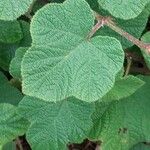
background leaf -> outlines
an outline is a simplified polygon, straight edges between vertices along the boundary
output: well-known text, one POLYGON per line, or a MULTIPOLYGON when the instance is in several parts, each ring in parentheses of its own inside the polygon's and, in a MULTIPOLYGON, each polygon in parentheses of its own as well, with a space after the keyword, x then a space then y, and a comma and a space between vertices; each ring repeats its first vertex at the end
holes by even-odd
POLYGON ((20 25, 18 21, 4 21, 0 20, 0 42, 5 43, 16 43, 16 42, 21 40, 23 37, 22 31, 20 25))
POLYGON ((9 65, 12 59, 15 55, 15 52, 18 47, 18 43, 12 44, 6 44, 0 43, 0 66, 3 70, 8 71, 9 69, 9 65))
POLYGON ((9 82, 4 75, 0 72, 0 103, 8 103, 12 104, 17 105, 19 102, 23 97, 23 96, 19 90, 12 86, 11 86, 9 82))
POLYGON ((27 22, 21 20, 20 23, 21 28, 23 33, 23 39, 20 41, 19 46, 22 47, 27 47, 31 46, 32 41, 30 31, 30 24, 27 22))
POLYGON ((10 0, 12 1, 8 0, 1 0, 0 3, 0 19, 3 20, 14 20, 16 19, 23 14, 28 11, 28 9, 33 0, 10 0))
POLYGON ((16 150, 16 146, 15 142, 8 142, 10 143, 6 143, 3 147, 2 145, 2 149, 0 149, 1 150, 16 150))
POLYGON ((114 87, 100 100, 106 102, 108 102, 113 100, 117 100, 128 97, 129 96, 133 94, 138 89, 145 84, 144 83, 144 82, 138 78, 131 75, 124 77, 117 77, 116 80, 114 87))
MULTIPOLYGON (((148 5, 143 11, 142 13, 135 18, 127 20, 120 19, 118 18, 114 18, 111 14, 106 11, 105 11, 101 8, 98 9, 97 12, 102 15, 105 16, 111 16, 114 20, 115 21, 117 26, 118 26, 125 31, 129 33, 135 37, 139 39, 141 36, 147 24, 148 20, 148 19, 150 12, 148 8, 150 7, 150 5, 148 5)), ((114 37, 120 41, 123 47, 123 49, 129 48, 129 47, 133 46, 133 43, 132 43, 114 31, 108 27, 107 26, 103 26, 105 27, 99 29, 96 33, 95 35, 101 35, 105 36, 108 35, 112 37, 114 37)))
MULTIPOLYGON (((147 52, 143 49, 141 49, 141 51, 143 55, 148 68, 150 68, 150 56, 148 52, 147 52)), ((150 31, 146 33, 142 36, 141 40, 146 43, 150 43, 150 31)))
POLYGON ((150 81, 149 83, 150 79, 149 77, 140 77, 147 83, 142 87, 130 97, 125 99, 118 102, 111 103, 108 108, 103 114, 99 122, 95 128, 98 128, 99 134, 95 133, 97 137, 96 139, 99 139, 101 142, 101 148, 104 150, 110 150, 114 149, 121 150, 128 150, 134 145, 140 142, 144 141, 149 142, 150 140, 150 127, 149 129, 150 124, 149 120, 150 118, 149 113, 150 115, 150 108, 149 110, 150 104, 150 100, 149 102, 150 96, 149 91, 150 81))
POLYGON ((17 108, 15 106, 8 104, 2 103, 4 104, 0 104, 0 115, 1 113, 0 118, 0 145, 2 145, 16 138, 17 136, 22 135, 24 134, 27 129, 28 125, 28 122, 17 115, 17 108))
POLYGON ((78 143, 83 141, 87 136, 92 123, 92 121, 90 117, 92 113, 94 110, 94 105, 87 103, 81 101, 74 98, 70 98, 66 100, 56 103, 51 103, 42 101, 42 100, 25 96, 27 97, 24 97, 19 106, 20 110, 19 113, 24 117, 28 119, 31 123, 31 125, 27 133, 27 139, 29 143, 30 143, 33 150, 50 149, 56 150, 61 149, 67 149, 66 147, 69 142, 73 142, 78 143))
POLYGON ((137 17, 143 10, 147 3, 148 4, 150 1, 150 0, 132 0, 128 1, 124 0, 120 1, 116 0, 111 1, 109 0, 98 0, 99 3, 102 8, 109 11, 112 15, 118 18, 124 19, 126 20, 137 17))
POLYGON ((28 49, 28 47, 21 47, 17 49, 15 55, 15 56, 12 60, 10 64, 10 66, 9 71, 12 76, 17 79, 21 80, 21 65, 22 59, 24 55, 28 49))
POLYGON ((136 145, 132 148, 129 150, 150 150, 150 145, 147 144, 147 145, 143 143, 140 143, 136 145))

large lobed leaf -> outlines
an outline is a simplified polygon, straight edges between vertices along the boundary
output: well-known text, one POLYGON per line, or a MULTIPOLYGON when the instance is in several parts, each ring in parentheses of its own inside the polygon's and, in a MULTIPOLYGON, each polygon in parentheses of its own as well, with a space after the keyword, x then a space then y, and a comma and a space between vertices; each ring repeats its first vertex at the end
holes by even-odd
POLYGON ((120 43, 116 39, 109 37, 104 37, 98 36, 88 40, 87 37, 92 28, 94 24, 94 17, 92 12, 88 4, 83 0, 68 0, 61 4, 50 4, 44 7, 37 12, 32 21, 31 26, 31 35, 33 40, 32 47, 28 50, 23 59, 22 66, 23 90, 24 93, 30 96, 36 97, 48 101, 59 101, 71 96, 74 96, 79 99, 90 102, 97 100, 103 96, 112 88, 115 81, 115 77, 118 72, 123 66, 124 54, 120 43))

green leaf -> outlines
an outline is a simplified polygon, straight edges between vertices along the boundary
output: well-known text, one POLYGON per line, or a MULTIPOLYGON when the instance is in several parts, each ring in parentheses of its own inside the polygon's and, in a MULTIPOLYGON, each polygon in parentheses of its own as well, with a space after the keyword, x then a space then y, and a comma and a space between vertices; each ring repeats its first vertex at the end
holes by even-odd
MULTIPOLYGON (((120 28, 129 33, 135 37, 139 39, 145 28, 146 27, 149 15, 149 12, 148 7, 150 7, 150 4, 140 15, 133 19, 127 20, 129 21, 120 19, 117 18, 114 18, 115 21, 120 28)), ((128 40, 123 37, 108 27, 107 26, 103 26, 105 27, 99 29, 96 33, 95 35, 101 35, 105 36, 108 35, 112 37, 114 37, 120 41, 123 47, 123 49, 129 48, 129 47, 133 46, 133 43, 132 43, 128 40)), ((111 14, 106 11, 102 10, 104 9, 99 8, 98 13, 104 16, 111 16, 111 14)))
POLYGON ((28 47, 21 47, 17 49, 15 55, 15 56, 12 60, 10 64, 10 66, 9 71, 12 76, 17 79, 21 80, 21 65, 22 59, 25 53, 28 49, 28 47))
POLYGON ((10 0, 12 1, 8 0, 1 0, 0 3, 0 19, 3 20, 14 20, 16 19, 23 14, 28 11, 28 9, 31 4, 33 0, 10 0))
POLYGON ((6 44, 0 43, 0 66, 3 70, 8 71, 9 69, 9 65, 12 58, 14 57, 16 49, 18 48, 18 44, 6 44))
POLYGON ((132 148, 129 150, 150 150, 150 145, 146 144, 148 145, 141 143, 140 143, 136 145, 132 148))
POLYGON ((9 66, 11 61, 15 55, 15 52, 17 48, 22 47, 27 47, 31 46, 31 42, 32 42, 30 33, 29 28, 30 30, 30 24, 24 21, 20 21, 20 25, 22 30, 21 32, 23 32, 23 38, 20 40, 22 41, 18 41, 17 43, 10 44, 2 43, 0 41, 0 66, 3 70, 7 71, 9 70, 9 66))
POLYGON ((144 82, 138 78, 130 75, 129 76, 123 77, 118 77, 116 80, 114 87, 103 97, 101 101, 106 101, 104 102, 108 101, 117 100, 127 97, 131 95, 138 89, 145 84, 144 83, 144 82))
POLYGON ((4 75, 0 72, 0 103, 10 103, 16 105, 18 104, 23 97, 23 96, 19 90, 18 90, 14 87, 10 85, 10 84, 4 75))
POLYGON ((16 43, 16 42, 21 40, 23 36, 22 31, 20 25, 18 21, 4 21, 0 20, 0 42, 7 43, 16 43))
POLYGON ((93 140, 97 141, 100 133, 101 131, 101 126, 102 122, 101 124, 101 119, 104 114, 110 106, 112 103, 113 102, 104 102, 106 103, 99 101, 101 100, 95 102, 95 110, 91 117, 92 118, 93 126, 92 125, 89 133, 88 138, 89 139, 91 139, 91 141, 95 141, 93 140))
POLYGON ((27 129, 28 125, 28 122, 24 119, 23 119, 19 116, 17 114, 17 108, 14 106, 10 104, 8 104, 2 103, 4 104, 0 104, 0 115, 1 113, 0 118, 0 145, 2 145, 8 142, 13 140, 14 139, 18 136, 20 136, 24 134, 27 129))
POLYGON ((66 0, 48 0, 49 2, 54 3, 61 3, 65 1, 66 0))
MULTIPOLYGON (((141 51, 144 57, 146 63, 149 69, 150 69, 150 56, 148 52, 147 52, 143 49, 141 49, 141 51)), ((150 31, 146 33, 142 36, 141 40, 146 43, 149 43, 150 45, 150 31)))
POLYGON ((3 149, 0 149, 1 150, 16 150, 16 146, 15 142, 8 142, 10 143, 6 143, 2 148, 3 149))
POLYGON ((96 13, 99 9, 99 5, 98 0, 93 0, 95 1, 91 0, 86 0, 90 6, 92 10, 96 11, 96 13))
POLYGON ((24 21, 20 21, 20 25, 22 29, 23 35, 23 39, 20 41, 19 46, 22 47, 27 47, 31 46, 32 41, 30 31, 30 24, 29 23, 24 21))
POLYGON ((59 101, 71 96, 73 96, 84 101, 91 102, 97 100, 103 96, 112 88, 115 81, 115 77, 118 72, 123 66, 124 54, 120 43, 116 39, 109 37, 104 37, 98 36, 91 39, 87 41, 87 37, 92 28, 94 24, 94 17, 92 12, 88 4, 83 0, 69 0, 61 4, 50 4, 44 7, 37 12, 32 21, 31 26, 31 33, 33 41, 32 46, 24 56, 22 64, 23 92, 27 95, 35 97, 42 99, 46 101, 59 101))
POLYGON ((81 142, 86 138, 91 125, 92 125, 92 121, 90 117, 92 113, 94 110, 94 106, 91 104, 84 102, 81 101, 74 98, 70 98, 66 100, 60 102, 54 103, 46 102, 39 99, 34 98, 26 96, 22 100, 19 105, 19 113, 26 118, 31 122, 31 126, 27 132, 27 139, 31 146, 33 150, 39 150, 44 149, 46 150, 51 149, 56 150, 61 149, 67 149, 66 146, 69 142, 73 143, 73 142, 77 143, 81 142))
MULTIPOLYGON (((38 0, 36 0, 36 1, 33 7, 32 11, 35 13, 45 5, 47 4, 47 2, 49 2, 49 0, 46 2, 44 1, 38 0)), ((50 0, 51 3, 52 0, 50 0)))
POLYGON ((149 122, 150 116, 149 117, 150 111, 150 95, 149 91, 150 83, 150 77, 141 77, 145 82, 146 84, 142 87, 134 94, 130 97, 120 101, 112 103, 104 113, 99 121, 100 122, 97 126, 99 134, 95 133, 98 137, 95 139, 99 139, 102 143, 101 144, 101 149, 106 150, 110 150, 114 149, 121 150, 129 150, 131 147, 140 142, 146 141, 146 142, 150 141, 150 120, 149 122))
POLYGON ((145 7, 150 1, 150 0, 129 0, 131 1, 123 0, 120 1, 116 0, 111 0, 113 1, 107 0, 98 0, 99 3, 102 8, 109 11, 114 17, 124 19, 126 20, 131 19, 136 17, 142 12, 145 7))

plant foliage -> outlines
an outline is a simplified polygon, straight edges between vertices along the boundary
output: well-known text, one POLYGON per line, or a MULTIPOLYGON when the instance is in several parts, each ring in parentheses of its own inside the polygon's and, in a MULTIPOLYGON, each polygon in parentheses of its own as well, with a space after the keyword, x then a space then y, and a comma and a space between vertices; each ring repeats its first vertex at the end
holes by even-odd
POLYGON ((112 1, 106 0, 12 0, 1 0, 0 3, 0 115, 0 150, 15 150, 17 146, 22 150, 26 149, 20 139, 20 136, 27 141, 32 150, 68 150, 70 144, 77 143, 82 143, 85 139, 97 143, 95 149, 104 150, 146 150, 150 149, 150 91, 150 33, 148 24, 150 13, 150 0, 133 0, 128 1, 124 0, 120 1, 114 0, 112 1))

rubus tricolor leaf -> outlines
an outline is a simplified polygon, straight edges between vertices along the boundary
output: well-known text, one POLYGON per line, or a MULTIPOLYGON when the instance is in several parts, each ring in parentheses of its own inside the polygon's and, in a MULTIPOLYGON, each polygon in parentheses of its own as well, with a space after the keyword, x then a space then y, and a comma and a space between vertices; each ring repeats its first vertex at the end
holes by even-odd
POLYGON ((99 36, 94 37, 89 40, 87 37, 94 25, 94 16, 88 4, 83 0, 68 0, 62 4, 50 4, 44 7, 36 13, 32 21, 31 26, 32 46, 27 52, 24 56, 22 63, 23 92, 28 95, 42 99, 46 101, 59 101, 67 98, 73 96, 84 101, 90 102, 95 101, 102 97, 112 88, 115 81, 115 76, 123 66, 124 54, 121 45, 118 40, 114 38, 106 36, 105 37, 99 36))
POLYGON ((87 150, 91 149, 96 150, 146 150, 150 149, 149 143, 150 141, 150 71, 150 39, 149 28, 150 0, 0 0, 0 150, 23 150, 27 149, 36 150, 87 150))

